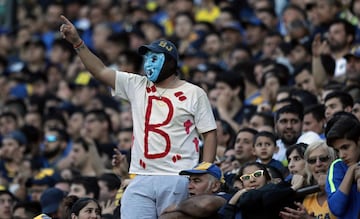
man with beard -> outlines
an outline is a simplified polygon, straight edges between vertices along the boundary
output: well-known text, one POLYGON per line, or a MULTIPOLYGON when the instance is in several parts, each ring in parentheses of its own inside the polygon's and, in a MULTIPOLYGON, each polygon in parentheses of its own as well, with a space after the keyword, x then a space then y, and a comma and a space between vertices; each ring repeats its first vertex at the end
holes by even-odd
POLYGON ((336 80, 343 81, 344 76, 346 71, 346 67, 347 61, 344 57, 350 50, 355 38, 355 27, 347 21, 342 19, 336 19, 329 26, 327 38, 322 40, 321 39, 320 35, 315 36, 312 47, 313 59, 312 58, 313 66, 313 72, 317 72, 314 75, 316 83, 320 85, 325 83, 331 79, 331 77, 335 78, 336 80), (335 61, 335 68, 334 75, 327 75, 324 70, 325 70, 326 66, 324 66, 321 60, 325 54, 330 55, 335 61))
POLYGON ((276 143, 279 149, 274 155, 273 158, 281 162, 286 165, 286 158, 285 153, 287 148, 292 145, 295 144, 302 133, 303 111, 303 107, 301 103, 295 104, 295 101, 293 104, 284 106, 278 110, 275 115, 275 131, 277 135, 278 139, 276 143))
POLYGON ((67 132, 63 129, 55 128, 51 128, 45 132, 44 139, 42 155, 41 160, 41 166, 47 168, 56 168, 58 163, 67 156, 65 150, 67 146, 69 137, 68 136, 67 132))
POLYGON ((347 86, 358 85, 359 87, 360 83, 360 46, 358 46, 353 48, 352 48, 349 53, 344 56, 347 62, 346 71, 346 78, 345 85, 347 86))
POLYGON ((20 169, 26 147, 27 140, 25 136, 22 132, 18 131, 13 131, 3 137, 1 142, 0 157, 0 181, 1 185, 5 185, 12 182, 14 178, 20 169))

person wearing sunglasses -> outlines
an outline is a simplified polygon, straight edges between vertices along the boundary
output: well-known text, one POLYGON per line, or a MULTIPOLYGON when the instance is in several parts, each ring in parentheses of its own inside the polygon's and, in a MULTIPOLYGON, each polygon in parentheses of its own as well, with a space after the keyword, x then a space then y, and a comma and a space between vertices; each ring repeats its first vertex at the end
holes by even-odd
POLYGON ((333 118, 327 123, 325 133, 327 140, 327 144, 335 150, 338 154, 339 159, 335 160, 331 165, 328 173, 325 187, 328 198, 328 204, 331 211, 338 219, 347 218, 358 218, 360 214, 360 187, 358 186, 360 182, 360 147, 359 143, 360 137, 360 122, 352 113, 341 112, 334 114, 333 118))
POLYGON ((336 218, 330 211, 327 200, 327 196, 325 190, 326 175, 331 164, 335 159, 335 154, 334 150, 322 141, 310 143, 305 151, 304 155, 305 165, 305 172, 307 172, 307 185, 319 185, 321 191, 307 195, 302 203, 298 203, 297 208, 285 208, 281 213, 281 217, 285 219, 290 218, 297 218, 297 216, 301 216, 301 218, 327 218, 332 219, 336 218))
POLYGON ((223 208, 221 213, 225 219, 241 218, 245 219, 270 218, 279 218, 280 211, 285 207, 293 204, 296 199, 296 191, 302 186, 304 178, 300 176, 297 176, 293 178, 292 184, 285 182, 281 182, 277 184, 271 183, 271 177, 265 165, 257 162, 251 162, 246 164, 241 168, 239 173, 243 188, 235 193, 229 201, 223 208))

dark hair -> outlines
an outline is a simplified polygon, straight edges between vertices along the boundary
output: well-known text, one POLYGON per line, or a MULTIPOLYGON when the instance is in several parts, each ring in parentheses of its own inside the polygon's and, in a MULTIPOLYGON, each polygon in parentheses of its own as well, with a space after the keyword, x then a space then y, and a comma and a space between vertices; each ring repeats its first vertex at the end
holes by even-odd
POLYGON ((360 134, 360 123, 358 119, 351 113, 345 112, 341 111, 343 112, 338 112, 334 114, 332 118, 328 121, 325 131, 325 135, 326 137, 327 143, 329 146, 333 146, 334 141, 338 139, 345 139, 353 141, 354 141, 357 145, 359 140, 360 134))
POLYGON ((229 123, 224 120, 220 119, 217 119, 217 121, 219 121, 221 125, 223 132, 222 134, 227 134, 229 135, 229 139, 226 145, 227 148, 232 147, 234 145, 235 137, 236 137, 235 134, 236 134, 234 130, 229 123))
POLYGON ((39 202, 35 201, 27 201, 25 202, 20 202, 16 203, 14 207, 13 208, 13 213, 16 209, 23 208, 25 213, 25 214, 27 218, 33 218, 40 214, 41 214, 41 206, 39 202))
POLYGON ((325 103, 330 99, 334 98, 338 98, 340 101, 343 107, 344 108, 349 107, 353 107, 353 99, 351 95, 343 91, 334 91, 325 96, 324 103, 325 103))
POLYGON ((94 193, 93 194, 95 199, 98 199, 99 197, 100 187, 99 189, 98 181, 97 177, 81 176, 77 176, 79 177, 74 178, 71 184, 78 184, 83 186, 85 190, 86 194, 94 193))
POLYGON ((272 114, 271 113, 263 112, 255 112, 251 117, 251 118, 255 116, 260 116, 264 121, 264 125, 268 126, 272 126, 270 127, 274 128, 274 118, 272 114))
POLYGON ((121 185, 121 181, 119 177, 116 174, 112 173, 103 173, 98 179, 98 181, 104 181, 109 190, 117 190, 119 189, 121 185))
POLYGON ((355 41, 356 31, 356 26, 355 26, 345 19, 338 18, 334 20, 330 23, 330 26, 337 24, 342 24, 344 28, 346 35, 348 35, 352 36, 352 41, 350 42, 351 44, 355 41))
POLYGON ((108 132, 112 132, 113 130, 111 121, 110 116, 106 113, 104 109, 94 109, 96 110, 91 110, 86 112, 85 114, 85 118, 86 117, 91 114, 94 114, 96 118, 97 119, 102 122, 105 121, 106 121, 108 125, 108 130, 109 128, 108 132))
POLYGON ((311 105, 305 108, 304 113, 304 115, 310 114, 314 115, 313 116, 318 122, 324 119, 325 119, 325 106, 322 104, 313 104, 315 105, 311 105))
MULTIPOLYGON (((256 86, 258 86, 256 79, 256 78, 253 71, 254 71, 254 63, 252 62, 246 61, 248 62, 242 62, 235 65, 232 70, 236 73, 237 73, 243 76, 244 80, 245 80, 256 86)), ((251 54, 250 52, 249 54, 251 54)))
POLYGON ((309 73, 310 74, 312 75, 312 66, 310 62, 306 62, 302 64, 296 68, 295 69, 293 73, 293 76, 294 78, 298 75, 305 70, 307 70, 309 73))
POLYGON ((278 121, 280 117, 280 115, 286 113, 290 113, 298 115, 299 118, 302 122, 303 118, 303 105, 298 100, 291 98, 291 103, 288 105, 286 105, 276 111, 275 116, 275 121, 278 121))
POLYGON ((254 137, 254 147, 255 145, 255 141, 258 139, 256 138, 262 137, 266 137, 270 139, 276 148, 276 137, 273 133, 266 131, 261 131, 257 133, 254 137))
POLYGON ((305 151, 308 146, 308 144, 304 143, 297 143, 293 145, 292 145, 286 149, 286 157, 288 161, 289 159, 289 157, 291 153, 295 150, 296 150, 301 158, 304 159, 304 155, 305 151))
POLYGON ((258 162, 249 162, 245 163, 240 169, 239 172, 239 176, 242 176, 245 168, 251 166, 255 166, 259 168, 259 169, 264 171, 264 175, 266 179, 266 180, 268 183, 271 179, 271 177, 267 169, 266 165, 262 164, 258 162))
POLYGON ((254 135, 254 136, 258 133, 257 130, 251 128, 245 127, 247 128, 243 128, 238 131, 236 135, 236 137, 239 133, 244 132, 248 132, 254 135))
POLYGON ((75 201, 72 205, 70 209, 70 216, 73 212, 76 216, 79 216, 79 212, 88 204, 92 202, 96 203, 96 204, 100 211, 99 213, 101 216, 101 210, 102 210, 100 205, 96 198, 91 198, 85 197, 87 198, 80 198, 75 201))
POLYGON ((242 76, 233 72, 227 71, 228 72, 223 72, 219 74, 217 74, 216 81, 217 82, 221 82, 225 83, 231 87, 233 89, 239 87, 240 91, 239 92, 239 98, 244 101, 245 97, 244 91, 245 87, 244 80, 242 76))

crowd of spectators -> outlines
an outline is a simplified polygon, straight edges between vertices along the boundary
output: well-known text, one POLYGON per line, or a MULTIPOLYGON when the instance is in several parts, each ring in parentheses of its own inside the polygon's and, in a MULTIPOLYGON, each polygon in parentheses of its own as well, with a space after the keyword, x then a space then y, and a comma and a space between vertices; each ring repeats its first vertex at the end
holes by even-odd
POLYGON ((0 25, 0 217, 6 219, 15 218, 19 219, 32 218, 42 213, 54 218, 69 218, 70 213, 63 208, 79 199, 102 207, 102 218, 119 218, 119 200, 133 177, 128 171, 133 137, 131 107, 126 101, 112 97, 110 89, 92 77, 80 60, 71 44, 61 38, 59 30, 62 21, 59 15, 64 15, 74 24, 87 47, 112 69, 143 75, 142 63, 144 58, 136 51, 140 46, 162 38, 169 40, 177 46, 180 58, 178 65, 181 78, 199 86, 207 93, 217 124, 217 154, 214 163, 223 171, 225 182, 222 189, 235 195, 218 214, 233 219, 243 212, 242 218, 256 218, 257 208, 253 209, 240 197, 249 190, 262 188, 266 192, 268 182, 285 182, 294 190, 316 184, 320 186, 320 192, 297 201, 296 206, 281 206, 275 214, 284 218, 296 218, 297 213, 307 219, 312 214, 318 218, 347 218, 360 216, 360 168, 355 166, 360 160, 360 108, 360 0, 249 0, 243 1, 221 0, 79 0, 18 0, 13 6, 13 26, 0 25), (318 199, 319 209, 325 201, 328 211, 319 212, 311 202, 318 199), (263 177, 263 182, 256 186, 248 185, 246 181, 263 177), (343 139, 355 143, 352 153, 344 152, 351 144, 343 139), (338 200, 348 203, 337 207, 338 200), (349 132, 339 134, 342 127, 349 132), (296 181, 300 174, 304 179, 296 181))

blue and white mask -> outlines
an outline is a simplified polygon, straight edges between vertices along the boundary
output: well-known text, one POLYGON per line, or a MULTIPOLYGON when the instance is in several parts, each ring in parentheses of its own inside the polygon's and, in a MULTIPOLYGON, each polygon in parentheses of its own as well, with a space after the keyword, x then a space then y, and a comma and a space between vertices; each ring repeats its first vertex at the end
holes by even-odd
POLYGON ((156 82, 160 74, 160 73, 165 61, 165 55, 162 53, 156 53, 149 51, 144 55, 144 70, 147 77, 150 81, 155 82, 156 82))

